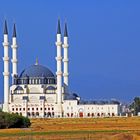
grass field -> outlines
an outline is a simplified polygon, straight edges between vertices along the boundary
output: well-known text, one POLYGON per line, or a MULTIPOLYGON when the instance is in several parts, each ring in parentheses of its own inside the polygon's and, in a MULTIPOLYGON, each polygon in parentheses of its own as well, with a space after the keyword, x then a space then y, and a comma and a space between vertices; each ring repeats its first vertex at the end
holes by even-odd
POLYGON ((140 117, 130 117, 128 118, 86 118, 66 119, 68 118, 62 119, 33 119, 31 120, 32 124, 30 128, 24 129, 1 129, 0 132, 0 140, 140 140, 140 117))

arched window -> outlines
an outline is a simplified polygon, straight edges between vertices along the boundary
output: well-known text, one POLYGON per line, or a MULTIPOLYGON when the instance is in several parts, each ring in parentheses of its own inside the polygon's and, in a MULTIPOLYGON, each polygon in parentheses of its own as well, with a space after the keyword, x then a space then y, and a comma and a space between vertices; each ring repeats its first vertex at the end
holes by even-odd
POLYGON ((98 118, 100 115, 100 113, 97 113, 98 118))
POLYGON ((88 113, 87 116, 90 117, 90 113, 88 113))
POLYGON ((27 116, 30 116, 30 112, 29 113, 28 111, 27 116))
POLYGON ((41 84, 41 79, 38 79, 38 84, 41 84))
POLYGON ((39 112, 36 112, 36 116, 39 116, 39 112))

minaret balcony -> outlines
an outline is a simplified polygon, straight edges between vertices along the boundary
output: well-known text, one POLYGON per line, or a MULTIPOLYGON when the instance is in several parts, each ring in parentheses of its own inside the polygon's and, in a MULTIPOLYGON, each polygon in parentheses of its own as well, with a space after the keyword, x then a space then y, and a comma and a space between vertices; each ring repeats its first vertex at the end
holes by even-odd
POLYGON ((3 72, 3 76, 9 76, 9 72, 3 72))
POLYGON ((9 57, 5 57, 7 56, 3 57, 3 61, 9 61, 9 57))
POLYGON ((63 44, 63 46, 62 44, 63 48, 68 48, 70 46, 67 44, 63 44))
POLYGON ((19 47, 16 45, 11 45, 11 48, 16 49, 19 47))
POLYGON ((61 46, 62 44, 62 42, 56 42, 56 44, 55 42, 56 46, 61 46))
POLYGON ((19 61, 16 59, 11 59, 12 64, 13 63, 17 63, 19 61))
POLYGON ((69 60, 70 59, 65 59, 67 58, 63 59, 63 62, 68 62, 69 60))
POLYGON ((9 47, 9 42, 3 42, 3 47, 9 47))
POLYGON ((63 72, 60 71, 56 72, 56 75, 62 75, 62 73, 63 72))
POLYGON ((66 77, 70 74, 68 73, 63 73, 63 76, 66 77))
POLYGON ((62 59, 62 57, 60 56, 58 57, 56 57, 57 62, 58 61, 61 61, 62 59))

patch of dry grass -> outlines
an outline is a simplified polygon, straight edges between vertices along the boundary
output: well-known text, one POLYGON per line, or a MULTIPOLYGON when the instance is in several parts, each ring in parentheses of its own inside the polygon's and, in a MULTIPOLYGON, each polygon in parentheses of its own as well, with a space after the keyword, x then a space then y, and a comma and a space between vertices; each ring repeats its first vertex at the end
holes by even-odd
POLYGON ((58 118, 59 119, 33 119, 31 120, 32 126, 28 129, 1 129, 0 132, 0 140, 29 140, 51 140, 49 139, 56 140, 60 139, 64 140, 68 139, 69 140, 75 139, 76 140, 87 140, 117 140, 140 140, 140 118, 138 117, 131 117, 129 118, 76 118, 70 119, 66 118, 62 119, 58 118))

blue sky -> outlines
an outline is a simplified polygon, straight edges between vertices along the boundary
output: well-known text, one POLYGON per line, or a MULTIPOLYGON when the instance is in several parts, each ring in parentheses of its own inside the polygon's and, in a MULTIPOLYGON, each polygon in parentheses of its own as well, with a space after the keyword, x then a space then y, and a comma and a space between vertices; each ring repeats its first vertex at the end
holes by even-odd
MULTIPOLYGON (((19 48, 18 49, 19 73, 25 68, 35 63, 36 56, 39 59, 39 63, 44 65, 51 69, 55 74, 56 68, 56 64, 55 60, 56 50, 55 44, 57 19, 60 18, 61 20, 62 33, 64 27, 64 23, 66 20, 68 24, 69 40, 70 48, 69 46, 70 66, 70 90, 76 92, 83 98, 88 99, 106 99, 115 98, 124 101, 131 101, 134 97, 140 95, 140 7, 140 1, 136 0, 135 1, 129 0, 119 0, 115 1, 111 0, 73 0, 69 1, 63 0, 55 1, 57 0, 30 0, 26 1, 12 0, 0 0, 0 42, 3 41, 3 25, 4 19, 7 19, 9 34, 9 41, 11 42, 13 23, 16 22, 17 30, 18 44, 19 48)), ((3 100, 3 78, 2 74, 3 68, 3 62, 0 58, 0 100, 3 100)), ((0 52, 0 57, 3 58, 3 47, 1 42, 0 52)), ((11 48, 10 50, 10 57, 11 55, 11 48)))

